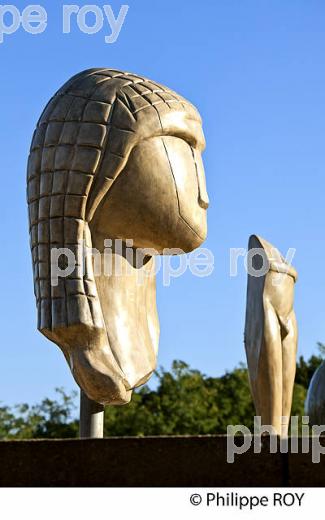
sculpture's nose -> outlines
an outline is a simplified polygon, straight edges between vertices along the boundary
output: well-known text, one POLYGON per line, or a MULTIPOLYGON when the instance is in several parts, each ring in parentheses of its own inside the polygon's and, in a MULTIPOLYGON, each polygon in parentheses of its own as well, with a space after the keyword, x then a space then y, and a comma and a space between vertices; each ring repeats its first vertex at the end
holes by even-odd
POLYGON ((192 149, 195 162, 196 168, 198 187, 198 203, 200 207, 206 210, 209 205, 209 199, 206 186, 206 181, 204 167, 201 154, 196 148, 192 149))
POLYGON ((206 183, 204 170, 202 162, 201 161, 201 165, 198 165, 197 169, 198 185, 198 202, 201 208, 206 209, 208 208, 209 204, 209 199, 206 186, 206 183))

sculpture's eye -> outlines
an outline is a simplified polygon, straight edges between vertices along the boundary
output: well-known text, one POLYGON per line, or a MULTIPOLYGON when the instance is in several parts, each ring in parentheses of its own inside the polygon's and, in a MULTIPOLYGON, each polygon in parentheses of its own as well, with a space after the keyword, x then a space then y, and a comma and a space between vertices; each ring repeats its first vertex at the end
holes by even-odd
POLYGON ((192 150, 195 149, 199 150, 198 141, 193 137, 195 136, 186 135, 183 139, 190 147, 192 150))

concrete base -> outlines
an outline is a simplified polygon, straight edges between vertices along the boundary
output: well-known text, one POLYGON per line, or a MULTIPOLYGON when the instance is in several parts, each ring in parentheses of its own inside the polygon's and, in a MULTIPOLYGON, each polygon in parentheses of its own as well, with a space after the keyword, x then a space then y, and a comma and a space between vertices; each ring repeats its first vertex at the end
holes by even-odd
MULTIPOLYGON (((175 437, 113 438, 90 440, 58 440, 0 441, 0 486, 13 487, 23 486, 38 487, 157 487, 212 487, 231 486, 235 487, 266 486, 325 486, 325 458, 318 464, 312 464, 311 454, 302 454, 300 445, 298 454, 269 453, 269 438, 263 439, 261 454, 254 454, 253 446, 245 453, 235 457, 235 463, 229 464, 226 459, 227 436, 179 436, 175 437)), ((243 439, 239 438, 238 445, 242 444, 243 439)), ((324 437, 321 444, 325 446, 324 437)))

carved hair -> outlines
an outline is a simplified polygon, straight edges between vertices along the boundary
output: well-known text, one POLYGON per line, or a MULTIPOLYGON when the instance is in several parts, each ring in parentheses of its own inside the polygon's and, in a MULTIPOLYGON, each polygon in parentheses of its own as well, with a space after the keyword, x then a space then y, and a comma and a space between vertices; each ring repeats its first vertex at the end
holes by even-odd
POLYGON ((38 312, 38 329, 50 339, 62 344, 66 337, 61 337, 60 330, 72 327, 74 337, 81 331, 85 333, 105 327, 91 262, 87 263, 85 272, 79 277, 78 268, 68 277, 59 278, 57 287, 51 284, 51 248, 68 248, 75 253, 79 242, 83 240, 91 248, 91 237, 88 224, 114 181, 126 165, 132 148, 145 138, 170 134, 171 130, 177 131, 181 137, 182 127, 173 128, 173 119, 169 116, 176 111, 182 113, 187 120, 200 121, 200 116, 191 104, 169 89, 139 76, 108 69, 90 69, 75 76, 56 93, 45 108, 33 136, 28 163, 28 196, 30 231, 35 290, 38 312))

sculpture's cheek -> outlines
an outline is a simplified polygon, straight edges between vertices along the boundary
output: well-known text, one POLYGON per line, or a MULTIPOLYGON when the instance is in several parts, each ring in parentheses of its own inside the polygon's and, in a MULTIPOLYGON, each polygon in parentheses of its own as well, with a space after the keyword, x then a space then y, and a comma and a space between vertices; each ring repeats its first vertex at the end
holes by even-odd
POLYGON ((202 163, 197 165, 192 148, 182 139, 169 136, 160 136, 143 141, 132 150, 127 165, 113 184, 106 197, 98 208, 91 224, 93 246, 101 250, 104 239, 111 238, 132 239, 136 248, 153 248, 158 253, 163 253, 165 249, 178 249, 188 253, 202 244, 207 232, 206 211, 200 197, 200 193, 204 193, 204 189, 199 189, 199 177, 200 186, 204 186, 204 174, 202 163))

